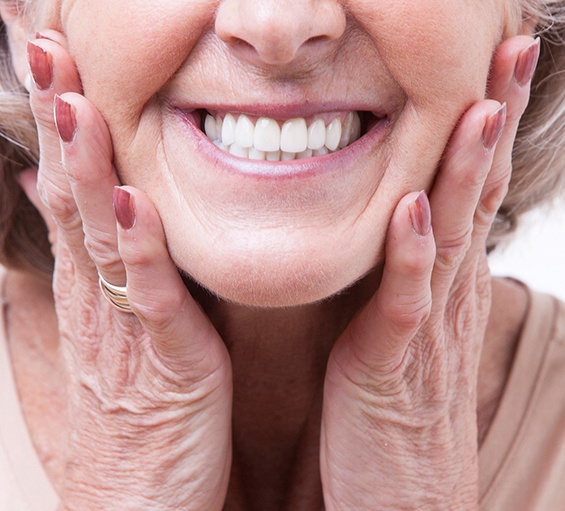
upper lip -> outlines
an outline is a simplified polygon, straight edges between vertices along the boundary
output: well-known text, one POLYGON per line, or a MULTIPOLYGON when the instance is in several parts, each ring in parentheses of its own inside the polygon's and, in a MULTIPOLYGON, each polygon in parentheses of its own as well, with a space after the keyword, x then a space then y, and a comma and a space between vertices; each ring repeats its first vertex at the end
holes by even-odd
POLYGON ((363 112, 369 112, 377 118, 382 118, 389 117, 391 112, 385 107, 378 107, 371 105, 355 103, 333 102, 328 101, 315 103, 293 104, 273 103, 253 104, 249 103, 227 104, 222 103, 190 104, 186 102, 173 100, 169 102, 173 108, 188 112, 199 110, 206 110, 212 112, 225 112, 243 114, 254 117, 267 117, 275 119, 288 119, 301 117, 305 118, 328 112, 348 112, 352 111, 363 112))

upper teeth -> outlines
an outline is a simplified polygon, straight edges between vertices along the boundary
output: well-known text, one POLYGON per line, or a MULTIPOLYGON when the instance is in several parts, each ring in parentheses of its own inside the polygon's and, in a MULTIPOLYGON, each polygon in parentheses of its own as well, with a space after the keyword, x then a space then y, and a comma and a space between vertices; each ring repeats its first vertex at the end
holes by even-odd
POLYGON ((349 112, 342 122, 342 116, 335 116, 327 126, 321 117, 312 119, 309 126, 304 118, 296 118, 288 120, 281 125, 276 120, 265 117, 259 117, 255 123, 246 115, 227 113, 223 119, 218 115, 207 114, 204 123, 204 132, 220 148, 237 156, 256 160, 283 161, 328 154, 351 144, 360 137, 361 129, 360 119, 357 112, 349 112))

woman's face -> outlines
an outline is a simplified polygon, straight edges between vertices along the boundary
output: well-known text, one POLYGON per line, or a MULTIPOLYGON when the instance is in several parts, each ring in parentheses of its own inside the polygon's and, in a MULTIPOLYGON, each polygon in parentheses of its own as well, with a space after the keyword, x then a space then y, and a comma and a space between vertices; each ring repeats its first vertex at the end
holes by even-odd
POLYGON ((99 108, 111 130, 120 180, 144 190, 156 205, 163 222, 172 256, 179 267, 216 294, 237 302, 262 305, 292 305, 324 298, 355 282, 382 261, 385 234, 393 209, 405 193, 430 188, 439 161, 458 118, 474 102, 484 97, 492 53, 504 36, 517 32, 516 14, 504 0, 172 0, 157 2, 152 0, 60 0, 61 26, 81 75, 86 96, 99 108), (311 156, 306 146, 335 145, 331 131, 340 131, 353 131, 340 142, 347 147, 324 156, 311 156), (300 159, 276 163, 251 158, 276 157, 281 143, 285 149, 307 149, 300 159), (207 115, 209 135, 216 139, 223 130, 226 144, 220 148, 202 131, 207 115), (355 126, 347 127, 360 111, 362 136, 357 140, 355 126), (245 114, 235 131, 228 126, 245 114), (238 153, 244 145, 252 144, 251 152, 238 153), (236 135, 239 145, 228 145, 236 135))

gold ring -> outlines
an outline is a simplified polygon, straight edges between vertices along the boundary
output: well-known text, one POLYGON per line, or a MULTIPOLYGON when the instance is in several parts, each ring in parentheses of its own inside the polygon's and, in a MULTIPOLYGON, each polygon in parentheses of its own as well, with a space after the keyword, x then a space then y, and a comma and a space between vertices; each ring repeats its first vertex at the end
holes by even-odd
POLYGON ((108 301, 114 306, 118 309, 125 312, 132 312, 132 310, 127 297, 127 288, 124 286, 116 286, 107 282, 99 273, 99 282, 100 288, 103 294, 108 301))

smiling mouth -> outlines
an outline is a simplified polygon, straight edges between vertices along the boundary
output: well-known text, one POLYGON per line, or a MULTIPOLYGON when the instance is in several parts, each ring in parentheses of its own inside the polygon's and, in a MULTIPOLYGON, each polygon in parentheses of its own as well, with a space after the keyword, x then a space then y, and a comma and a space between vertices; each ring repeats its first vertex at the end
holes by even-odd
POLYGON ((382 120, 367 112, 329 112, 307 117, 298 117, 286 120, 280 120, 267 117, 258 117, 245 114, 200 110, 200 128, 213 143, 220 149, 235 156, 246 159, 264 161, 287 161, 310 158, 327 155, 342 150, 355 142, 382 120))

